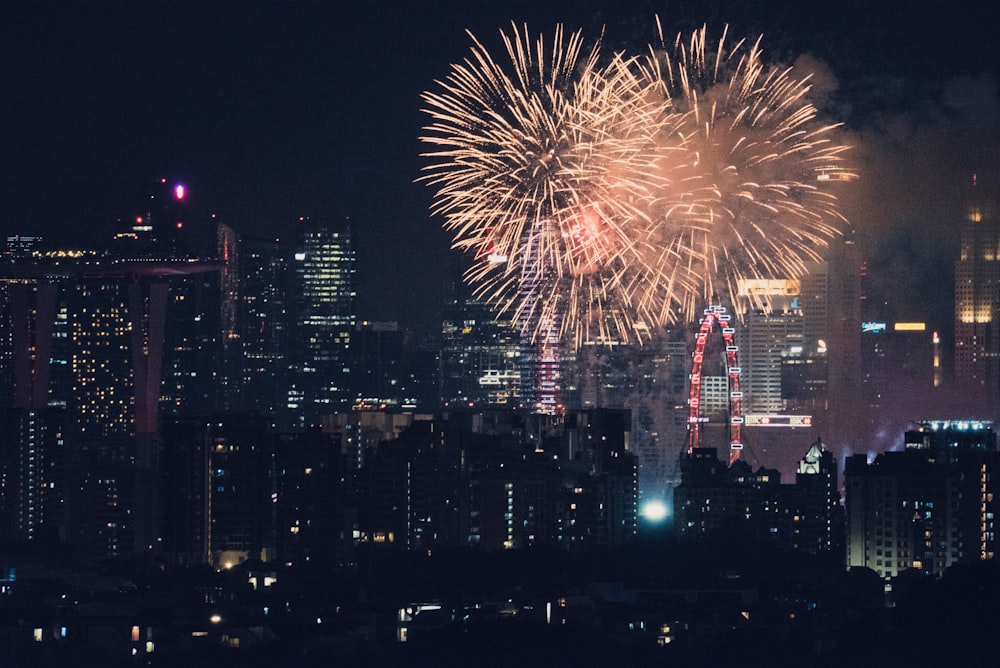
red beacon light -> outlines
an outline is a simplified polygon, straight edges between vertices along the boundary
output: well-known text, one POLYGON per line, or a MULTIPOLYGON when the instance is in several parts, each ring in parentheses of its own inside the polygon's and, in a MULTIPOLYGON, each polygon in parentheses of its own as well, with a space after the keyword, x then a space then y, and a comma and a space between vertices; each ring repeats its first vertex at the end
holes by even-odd
POLYGON ((174 188, 174 193, 175 199, 179 200, 183 200, 186 195, 186 187, 182 184, 177 184, 174 188))

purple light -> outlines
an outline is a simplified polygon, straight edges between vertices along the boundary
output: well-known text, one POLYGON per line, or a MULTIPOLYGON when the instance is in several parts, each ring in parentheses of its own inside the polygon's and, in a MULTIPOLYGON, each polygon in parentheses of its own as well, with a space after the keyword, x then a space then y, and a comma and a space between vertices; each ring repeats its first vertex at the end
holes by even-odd
POLYGON ((174 189, 174 195, 177 200, 184 200, 186 193, 186 187, 182 184, 177 184, 174 189))

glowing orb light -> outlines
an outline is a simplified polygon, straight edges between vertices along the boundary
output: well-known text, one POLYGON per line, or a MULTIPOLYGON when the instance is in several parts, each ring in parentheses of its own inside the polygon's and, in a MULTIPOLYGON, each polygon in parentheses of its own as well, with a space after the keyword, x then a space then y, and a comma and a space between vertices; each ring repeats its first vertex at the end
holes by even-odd
POLYGON ((657 523, 661 522, 666 519, 668 513, 668 509, 666 505, 662 500, 655 499, 646 502, 641 509, 640 514, 644 519, 650 522, 657 523))

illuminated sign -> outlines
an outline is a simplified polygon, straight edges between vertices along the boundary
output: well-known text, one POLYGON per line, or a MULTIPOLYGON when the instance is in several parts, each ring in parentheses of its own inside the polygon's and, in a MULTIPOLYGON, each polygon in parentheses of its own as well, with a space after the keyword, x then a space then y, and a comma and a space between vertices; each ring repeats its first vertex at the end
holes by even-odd
POLYGON ((489 254, 487 259, 490 264, 502 264, 508 262, 508 256, 504 254, 489 254))
POLYGON ((894 331, 925 331, 926 327, 926 324, 922 322, 896 322, 894 325, 894 331))
POLYGON ((791 279, 744 279, 737 282, 740 296, 759 295, 769 295, 776 296, 780 295, 789 296, 794 296, 800 294, 800 281, 791 279))
POLYGON ((812 416, 808 415, 757 414, 745 415, 743 425, 748 426, 773 427, 804 427, 811 426, 812 422, 812 416))
POLYGON ((885 331, 887 326, 885 322, 877 322, 870 321, 862 323, 862 333, 880 333, 885 331))

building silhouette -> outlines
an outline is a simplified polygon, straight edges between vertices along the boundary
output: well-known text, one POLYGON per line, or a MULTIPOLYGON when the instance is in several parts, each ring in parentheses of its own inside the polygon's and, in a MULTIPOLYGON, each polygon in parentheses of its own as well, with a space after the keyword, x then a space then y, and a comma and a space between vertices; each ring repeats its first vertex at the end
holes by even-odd
POLYGON ((697 448, 682 461, 682 483, 674 489, 675 532, 679 537, 690 539, 709 538, 772 546, 779 549, 817 554, 833 552, 841 546, 842 523, 836 462, 832 455, 818 439, 809 448, 799 464, 794 484, 782 484, 779 470, 760 467, 754 470, 746 460, 739 459, 731 465, 719 459, 716 448, 697 448))
POLYGON ((580 550, 632 542, 637 530, 638 464, 629 442, 629 411, 595 409, 552 416, 501 411, 456 412, 444 419, 416 420, 395 439, 381 442, 369 455, 363 468, 359 513, 360 547, 370 553, 451 546, 471 546, 489 550, 510 550, 539 544, 580 550))

